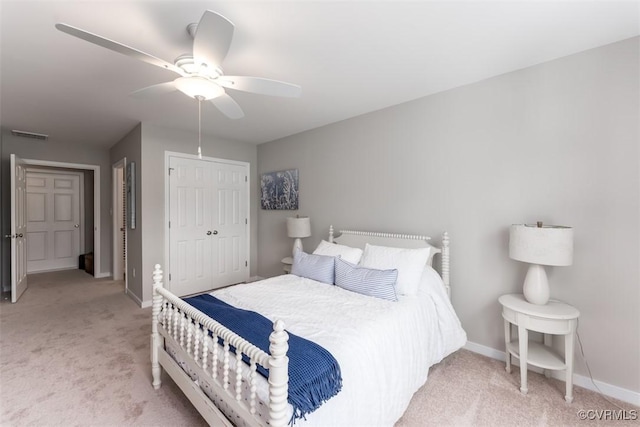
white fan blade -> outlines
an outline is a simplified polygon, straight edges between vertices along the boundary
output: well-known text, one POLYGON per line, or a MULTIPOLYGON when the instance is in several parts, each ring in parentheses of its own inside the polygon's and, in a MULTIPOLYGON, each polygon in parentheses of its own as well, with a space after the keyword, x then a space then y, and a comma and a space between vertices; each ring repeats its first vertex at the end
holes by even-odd
POLYGON ((244 117, 244 113, 241 108, 233 98, 226 94, 217 97, 210 100, 221 112, 229 118, 234 119, 239 119, 244 117))
POLYGON ((172 64, 161 59, 125 45, 103 37, 86 31, 63 23, 57 23, 55 26, 58 30, 97 45, 125 55, 177 73, 183 76, 186 74, 181 69, 172 64))
POLYGON ((209 10, 206 10, 198 24, 194 39, 193 48, 193 54, 196 64, 207 64, 207 66, 214 68, 219 68, 227 54, 232 40, 234 29, 233 23, 223 16, 209 10))
POLYGON ((175 86, 174 81, 162 83, 143 88, 130 93, 130 96, 138 98, 145 98, 149 96, 154 96, 172 92, 178 90, 175 86))
POLYGON ((263 78, 243 76, 222 76, 215 80, 217 83, 226 88, 254 93, 266 95, 285 97, 299 97, 301 94, 301 87, 294 84, 273 80, 263 78))

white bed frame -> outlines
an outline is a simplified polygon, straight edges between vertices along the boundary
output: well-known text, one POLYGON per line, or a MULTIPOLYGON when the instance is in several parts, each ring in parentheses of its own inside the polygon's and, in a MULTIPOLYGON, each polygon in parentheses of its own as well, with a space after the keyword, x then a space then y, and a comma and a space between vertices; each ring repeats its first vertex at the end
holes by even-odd
MULTIPOLYGON (((273 427, 285 427, 288 423, 288 335, 282 320, 275 320, 269 339, 270 345, 268 354, 185 302, 164 288, 161 266, 156 263, 154 273, 151 345, 152 385, 157 390, 161 385, 161 369, 165 370, 197 409, 209 425, 232 425, 263 426, 263 421, 256 415, 256 369, 258 364, 269 369, 268 385, 269 383, 268 424, 273 427), (217 398, 215 404, 181 367, 166 350, 166 344, 178 351, 181 359, 185 361, 198 378, 206 378, 213 387, 217 398), (242 353, 250 359, 250 373, 249 378, 250 396, 246 403, 242 396, 242 353), (213 360, 209 360, 209 349, 213 349, 219 338, 224 342, 223 356, 219 358, 214 351, 213 360), (238 416, 232 424, 219 407, 238 416), (230 373, 229 358, 235 358, 235 371, 230 373), (230 345, 241 351, 235 354, 229 350, 230 345), (222 379, 218 373, 219 364, 223 369, 222 379)), ((429 244, 427 236, 354 231, 344 230, 335 238, 333 227, 329 228, 329 241, 363 249, 366 243, 383 246, 407 248, 431 247, 434 252, 441 254, 441 275, 448 295, 450 295, 449 274, 449 237, 445 231, 442 236, 442 246, 438 248, 429 244)))

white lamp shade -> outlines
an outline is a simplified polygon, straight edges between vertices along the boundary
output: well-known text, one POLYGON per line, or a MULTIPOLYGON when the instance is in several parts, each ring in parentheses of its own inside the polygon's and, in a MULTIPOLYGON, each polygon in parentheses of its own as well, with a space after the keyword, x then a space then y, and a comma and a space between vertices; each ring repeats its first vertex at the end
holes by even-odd
POLYGON ((193 98, 200 96, 205 100, 209 100, 222 95, 225 93, 224 89, 217 84, 205 78, 196 76, 189 76, 187 77, 180 77, 174 80, 174 84, 176 89, 193 98))
POLYGON ((533 264, 555 266, 567 266, 572 264, 573 258, 573 230, 571 227, 559 226, 550 226, 544 225, 540 228, 535 224, 515 224, 510 227, 509 255, 512 259, 533 264))
POLYGON ((289 217, 286 219, 287 229, 287 233, 288 237, 293 238, 303 238, 311 236, 310 220, 309 217, 289 217))

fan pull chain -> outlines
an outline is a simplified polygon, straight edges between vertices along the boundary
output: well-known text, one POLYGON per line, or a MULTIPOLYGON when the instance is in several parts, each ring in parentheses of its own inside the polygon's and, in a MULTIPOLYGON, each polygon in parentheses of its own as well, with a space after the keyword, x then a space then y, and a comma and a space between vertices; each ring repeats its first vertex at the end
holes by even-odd
POLYGON ((201 104, 202 98, 203 97, 199 96, 197 97, 198 103, 198 118, 199 122, 198 127, 198 158, 202 160, 201 139, 201 104))

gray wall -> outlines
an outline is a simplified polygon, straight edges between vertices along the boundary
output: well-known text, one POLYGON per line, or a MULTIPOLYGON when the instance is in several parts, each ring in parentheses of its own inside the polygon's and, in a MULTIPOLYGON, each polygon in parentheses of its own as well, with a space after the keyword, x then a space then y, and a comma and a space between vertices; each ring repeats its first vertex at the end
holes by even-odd
MULTIPOLYGON (((259 173, 297 167, 300 175, 300 212, 258 211, 258 275, 271 276, 282 272, 281 258, 289 255, 292 243, 285 233, 284 217, 297 213, 311 216, 313 236, 302 241, 310 252, 327 233, 328 225, 352 229, 429 234, 439 243, 441 231, 448 230, 451 236, 452 300, 471 342, 503 351, 503 326, 497 299, 501 294, 520 292, 527 266, 508 258, 508 225, 539 220, 549 223, 575 227, 575 263, 569 267, 547 267, 552 297, 571 303, 581 310, 579 333, 595 379, 638 392, 640 388, 639 198, 639 38, 635 38, 595 49, 275 141, 258 146, 259 173)), ((587 375, 580 355, 576 356, 578 374, 587 375)))
MULTIPOLYGON (((136 167, 136 176, 135 183, 136 203, 135 209, 137 214, 136 229, 131 229, 129 223, 127 226, 127 270, 126 274, 127 278, 128 291, 142 302, 143 285, 141 272, 142 258, 143 225, 139 215, 142 206, 140 194, 141 194, 140 170, 142 155, 142 125, 140 123, 121 140, 110 149, 110 161, 112 165, 126 157, 127 164, 135 161, 136 167)), ((113 244, 113 238, 110 236, 111 248, 113 244)))
MULTIPOLYGON (((143 284, 142 301, 149 302, 152 296, 152 273, 156 263, 164 264, 165 246, 165 210, 165 177, 168 172, 165 166, 165 151, 195 154, 197 147, 197 134, 154 126, 142 123, 142 160, 139 170, 141 186, 140 196, 142 207, 139 219, 143 231, 141 275, 143 284)), ((257 228, 256 224, 258 196, 256 175, 257 149, 255 145, 245 143, 216 139, 203 135, 202 144, 202 156, 249 162, 250 166, 250 220, 251 234, 250 238, 251 250, 250 257, 251 275, 255 274, 257 254, 257 228)))
MULTIPOLYGON (((110 272, 111 258, 111 218, 109 212, 111 192, 109 153, 108 149, 99 148, 88 145, 82 146, 80 150, 78 146, 48 141, 41 141, 15 137, 11 135, 10 130, 2 128, 1 163, 1 179, 2 195, 1 199, 2 225, 2 236, 10 233, 10 189, 9 160, 10 154, 14 154, 24 159, 41 160, 92 165, 100 166, 100 201, 101 211, 100 238, 101 242, 100 267, 103 274, 110 272)), ((2 238, 2 270, 0 276, 2 280, 2 290, 10 289, 10 240, 2 238)))

